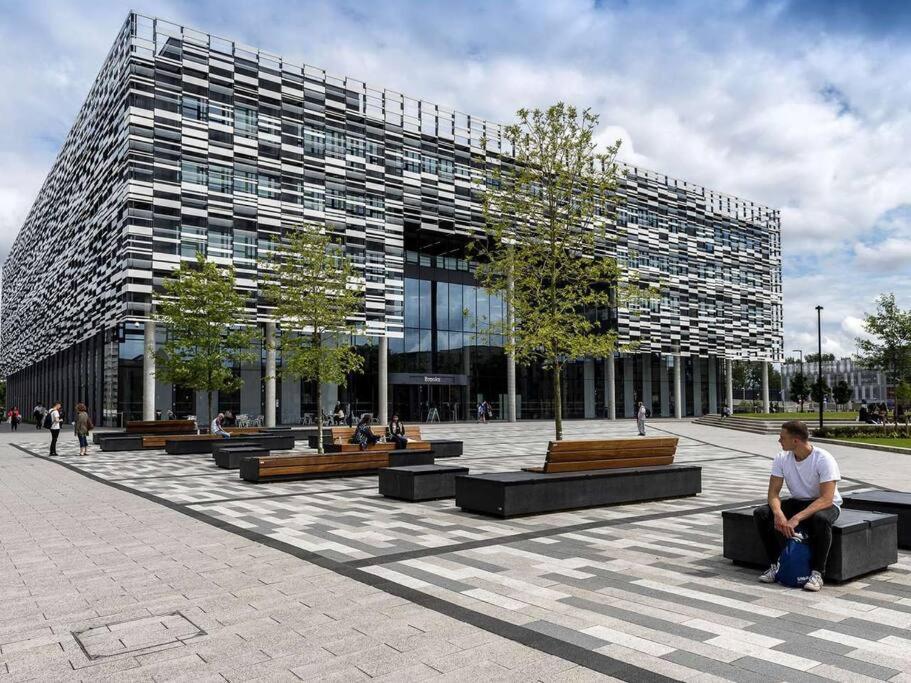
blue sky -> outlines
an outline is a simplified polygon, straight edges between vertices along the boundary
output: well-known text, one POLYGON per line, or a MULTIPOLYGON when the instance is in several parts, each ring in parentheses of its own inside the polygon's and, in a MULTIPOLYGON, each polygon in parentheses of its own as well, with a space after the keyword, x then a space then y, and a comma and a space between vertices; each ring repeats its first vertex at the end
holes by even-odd
POLYGON ((140 5, 111 0, 26 2, 0 1, 0 87, 5 94, 0 100, 0 255, 4 258, 129 8, 198 28, 305 63, 495 120, 509 121, 519 106, 544 106, 559 100, 590 107, 601 115, 600 140, 622 139, 621 159, 782 209, 786 350, 816 348, 814 305, 824 305, 824 350, 850 354, 863 315, 879 292, 894 291, 905 308, 911 306, 911 24, 911 4, 890 2, 584 2, 580 1, 418 2, 268 2, 150 0, 140 5))

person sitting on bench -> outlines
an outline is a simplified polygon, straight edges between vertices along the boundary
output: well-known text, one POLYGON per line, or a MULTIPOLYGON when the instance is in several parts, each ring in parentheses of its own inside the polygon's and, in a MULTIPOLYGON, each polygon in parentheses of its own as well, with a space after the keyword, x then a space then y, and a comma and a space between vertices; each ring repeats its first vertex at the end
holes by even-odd
POLYGON ((826 450, 813 446, 809 441, 809 432, 805 423, 795 420, 782 424, 779 439, 782 450, 772 463, 767 496, 769 503, 754 510, 754 519, 771 565, 758 579, 764 583, 773 583, 776 578, 779 556, 785 541, 795 535, 798 524, 806 529, 811 555, 811 575, 803 589, 810 591, 819 591, 823 584, 822 574, 825 569, 832 541, 832 525, 839 516, 842 499, 837 489, 837 483, 841 478, 838 466, 833 456, 826 450), (780 494, 782 484, 786 484, 791 497, 781 501, 780 494))
POLYGON ((405 449, 408 440, 405 434, 405 428, 398 415, 394 414, 387 428, 387 440, 393 440, 396 444, 396 449, 405 449))
POLYGON ((354 434, 352 438, 352 443, 357 443, 362 451, 375 444, 379 441, 379 437, 374 434, 371 429, 371 415, 365 412, 362 416, 357 426, 354 434))
POLYGON ((211 427, 211 432, 213 435, 217 435, 223 438, 230 438, 231 435, 223 429, 224 413, 219 413, 212 422, 211 427))

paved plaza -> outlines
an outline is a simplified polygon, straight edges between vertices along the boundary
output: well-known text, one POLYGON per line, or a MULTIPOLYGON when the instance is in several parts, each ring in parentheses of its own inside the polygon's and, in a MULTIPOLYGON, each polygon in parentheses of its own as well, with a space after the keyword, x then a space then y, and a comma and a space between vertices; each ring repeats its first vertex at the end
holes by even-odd
MULTIPOLYGON (((80 459, 71 433, 61 436, 60 459, 46 460, 47 434, 29 429, 2 438, 0 476, 2 596, 8 610, 0 618, 0 680, 113 678, 125 680, 246 680, 387 678, 391 680, 558 680, 911 681, 911 553, 900 551, 899 562, 886 571, 814 594, 756 583, 756 570, 737 567, 721 557, 721 511, 762 501, 776 439, 676 421, 655 421, 651 433, 680 435, 677 461, 703 467, 703 494, 692 498, 500 520, 461 512, 450 500, 412 504, 379 497, 375 475, 254 485, 240 480, 236 471, 219 470, 208 455, 171 456, 161 451, 92 454, 80 459)), ((550 422, 424 426, 427 437, 464 439, 465 456, 450 461, 480 473, 540 465, 553 428, 550 422)), ((832 446, 843 472, 842 490, 863 490, 875 486, 911 490, 911 462, 902 455, 832 446)), ((632 435, 633 422, 575 421, 566 424, 566 437, 632 435)))

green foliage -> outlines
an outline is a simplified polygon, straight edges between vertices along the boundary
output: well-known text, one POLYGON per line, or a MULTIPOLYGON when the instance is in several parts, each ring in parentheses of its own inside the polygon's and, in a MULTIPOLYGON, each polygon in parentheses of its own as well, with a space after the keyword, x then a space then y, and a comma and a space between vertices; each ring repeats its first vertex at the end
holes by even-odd
POLYGON ((907 437, 907 431, 904 426, 894 425, 879 425, 860 424, 848 426, 825 426, 823 429, 814 429, 814 435, 823 438, 842 438, 861 437, 866 436, 884 438, 903 438, 907 437))
POLYGON ((822 402, 825 397, 831 394, 831 389, 824 378, 818 378, 813 383, 810 390, 811 396, 814 402, 818 403, 822 402))
POLYGON ((867 367, 882 370, 890 382, 897 384, 903 380, 911 379, 911 310, 905 311, 899 308, 896 303, 894 293, 880 295, 877 299, 877 309, 875 313, 865 315, 864 329, 873 339, 857 338, 855 342, 859 351, 857 360, 867 367))
MULTIPOLYGON (((350 338, 356 331, 349 318, 363 310, 363 286, 357 282, 354 268, 343 247, 332 239, 320 225, 306 224, 289 232, 284 243, 278 246, 271 261, 264 265, 263 272, 268 272, 270 279, 265 285, 265 296, 275 306, 274 316, 282 326, 280 345, 282 356, 282 376, 295 379, 300 378, 317 383, 317 414, 322 410, 321 383, 345 385, 349 372, 361 372, 364 360, 350 344, 350 338)), ((318 452, 322 452, 322 430, 318 430, 318 452)))
POLYGON ((853 392, 851 387, 846 380, 840 380, 833 389, 833 396, 836 404, 841 405, 847 404, 851 400, 853 392))
POLYGON ((156 319, 164 325, 167 332, 166 341, 157 355, 156 374, 161 380, 199 391, 206 391, 208 396, 206 421, 210 421, 211 396, 214 391, 234 391, 243 383, 233 372, 233 366, 257 357, 250 348, 257 335, 256 328, 244 324, 244 297, 235 290, 235 277, 232 269, 221 269, 198 253, 195 263, 184 263, 164 282, 164 295, 157 305, 156 319))
POLYGON ((616 338, 592 312, 613 307, 629 293, 628 283, 614 259, 598 257, 607 240, 604 216, 610 209, 607 197, 616 186, 616 157, 619 141, 600 154, 592 137, 599 118, 595 114, 560 103, 543 110, 518 110, 516 123, 505 128, 505 136, 512 148, 515 163, 493 166, 484 196, 487 236, 468 251, 478 261, 477 278, 485 290, 502 295, 511 314, 499 327, 506 337, 505 350, 521 364, 540 362, 551 369, 553 377, 556 439, 562 439, 561 370, 567 361, 584 357, 603 357, 615 352, 616 338))
MULTIPOLYGON (((804 362, 809 363, 818 363, 821 354, 816 353, 812 353, 805 356, 804 362)), ((836 360, 835 355, 831 353, 821 353, 822 358, 822 362, 832 362, 836 360)))
POLYGON ((789 385, 789 391, 791 398, 799 403, 801 412, 803 411, 804 402, 809 398, 811 389, 809 381, 804 373, 798 372, 792 378, 789 385))

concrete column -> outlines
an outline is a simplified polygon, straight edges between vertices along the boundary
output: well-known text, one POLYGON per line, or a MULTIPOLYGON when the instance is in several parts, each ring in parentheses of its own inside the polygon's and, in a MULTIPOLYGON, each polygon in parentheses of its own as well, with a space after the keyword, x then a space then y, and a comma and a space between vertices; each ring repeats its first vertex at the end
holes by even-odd
POLYGON ((673 374, 674 407, 675 417, 679 420, 683 415, 683 399, 684 399, 682 387, 682 367, 683 359, 679 354, 674 357, 674 376, 673 374))
POLYGON ((733 379, 732 375, 733 371, 733 363, 731 359, 727 358, 725 361, 726 396, 726 404, 732 415, 733 413, 734 404, 733 393, 733 379))
POLYGON ((595 376, 594 359, 585 358, 583 362, 583 386, 584 408, 584 418, 589 419, 596 417, 595 404, 595 376))
POLYGON ((155 379, 156 375, 155 352, 155 320, 146 320, 144 328, 143 379, 143 407, 142 412, 143 420, 155 420, 155 379))
MULTIPOLYGON (((338 384, 332 383, 321 383, 322 403, 322 410, 331 414, 338 400, 338 384)), ((358 421, 361 417, 360 414, 356 414, 355 416, 358 421)), ((351 409, 356 410, 356 408, 353 404, 351 409)))
POLYGON ((378 353, 378 418, 381 425, 385 425, 389 423, 388 406, 388 337, 384 335, 379 338, 378 353))
POLYGON ((624 416, 629 417, 633 417, 635 408, 634 401, 634 358, 630 356, 624 356, 623 361, 624 377, 623 381, 624 389, 624 416))
POLYGON ((713 356, 709 356, 708 361, 708 381, 709 385, 708 390, 708 409, 710 414, 718 413, 717 388, 717 358, 713 356))
POLYGON ((660 416, 664 417, 669 417, 671 413, 670 408, 670 397, 667 360, 667 356, 662 356, 660 365, 661 371, 659 381, 660 416))
POLYGON ((692 357, 693 367, 693 404, 694 408, 693 412, 695 418, 702 415, 702 386, 701 363, 701 359, 697 357, 692 357))
POLYGON ((616 420, 616 392, 615 385, 616 381, 615 374, 615 356, 612 354, 604 360, 605 366, 605 378, 604 382, 605 400, 607 411, 607 418, 611 420, 616 420))
POLYGON ((298 424, 301 416, 301 382, 299 378, 283 377, 282 379, 280 393, 280 416, 282 424, 298 424))
POLYGON ((769 381, 769 363, 766 361, 761 361, 761 393, 763 409, 764 413, 770 413, 769 381))
POLYGON ((265 391, 264 422, 265 427, 276 427, 276 379, 277 371, 276 367, 275 328, 275 322, 265 322, 264 343, 266 347, 266 362, 264 374, 265 391))
POLYGON ((651 370, 652 366, 650 353, 642 353, 641 358, 643 364, 642 371, 642 402, 651 415, 653 413, 652 396, 652 375, 651 370))

